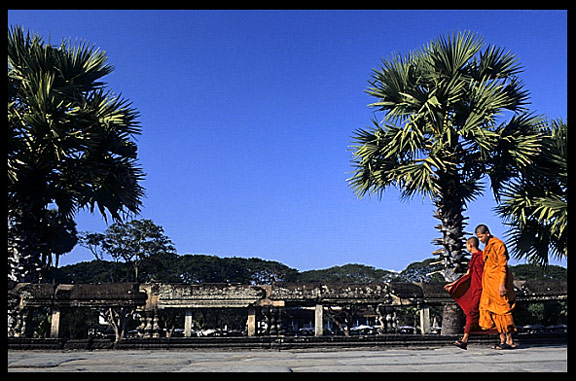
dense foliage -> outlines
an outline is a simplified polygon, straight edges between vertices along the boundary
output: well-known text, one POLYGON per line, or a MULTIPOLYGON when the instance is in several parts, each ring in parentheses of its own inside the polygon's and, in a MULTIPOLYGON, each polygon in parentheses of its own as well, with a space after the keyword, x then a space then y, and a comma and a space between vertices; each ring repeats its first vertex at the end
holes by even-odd
MULTIPOLYGON (((279 282, 292 282, 305 283, 309 282, 332 283, 369 283, 399 281, 418 282, 443 281, 443 276, 436 274, 429 275, 441 267, 437 264, 432 266, 433 258, 412 263, 400 272, 385 270, 361 264, 349 264, 316 270, 299 271, 279 262, 254 258, 224 258, 208 255, 195 255, 159 254, 143 259, 140 280, 147 282, 159 282, 192 284, 209 283, 268 284, 279 282)), ((123 262, 92 260, 62 267, 55 272, 57 281, 63 283, 91 283, 122 282, 130 272, 130 265, 123 262)), ((517 280, 537 279, 567 279, 567 268, 551 265, 546 268, 529 264, 510 266, 517 280)))
POLYGON ((519 176, 504 189, 502 200, 495 209, 509 227, 507 236, 512 255, 517 258, 527 258, 533 262, 545 265, 549 264, 549 257, 558 258, 567 257, 568 243, 567 218, 568 188, 568 162, 567 124, 561 120, 556 120, 548 127, 543 129, 544 136, 543 143, 544 148, 533 165, 528 166, 521 171, 519 176))

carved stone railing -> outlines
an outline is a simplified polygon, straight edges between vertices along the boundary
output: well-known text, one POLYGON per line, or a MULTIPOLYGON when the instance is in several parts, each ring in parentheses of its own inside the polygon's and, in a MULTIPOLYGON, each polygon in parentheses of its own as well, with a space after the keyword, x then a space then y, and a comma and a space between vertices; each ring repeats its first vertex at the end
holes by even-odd
POLYGON ((16 319, 17 331, 26 333, 27 317, 28 311, 33 308, 49 307, 51 312, 51 320, 50 337, 58 337, 60 326, 62 308, 94 308, 119 307, 136 308, 145 306, 148 297, 146 293, 140 292, 138 284, 130 283, 88 284, 73 285, 69 284, 38 284, 16 283, 8 281, 8 313, 12 312, 12 316, 9 315, 9 321, 16 319))
POLYGON ((30 307, 56 306, 59 307, 103 307, 114 306, 137 307, 144 306, 148 297, 146 293, 142 292, 137 284, 133 283, 82 284, 61 284, 57 285, 47 284, 12 283, 13 288, 9 283, 8 296, 9 306, 30 307))
MULTIPOLYGON (((22 284, 8 282, 8 309, 25 320, 26 311, 31 308, 49 307, 52 315, 50 337, 59 337, 60 314, 63 308, 87 307, 94 308, 127 307, 140 310, 147 320, 146 325, 151 327, 150 332, 154 331, 156 312, 166 309, 181 309, 186 311, 184 331, 185 337, 191 334, 192 310, 206 308, 247 308, 247 332, 250 337, 256 334, 256 309, 280 310, 291 307, 314 307, 315 335, 322 335, 324 307, 335 306, 366 305, 378 307, 377 311, 400 306, 419 306, 421 313, 421 326, 424 334, 430 329, 428 306, 437 306, 452 302, 442 283, 403 283, 399 282, 362 284, 285 284, 263 285, 206 284, 196 285, 172 284, 143 284, 125 283, 103 284, 22 284)), ((542 281, 515 281, 517 300, 523 302, 537 302, 553 300, 568 300, 567 281, 546 280, 542 281)))
POLYGON ((207 284, 197 285, 175 284, 144 284, 139 287, 148 295, 148 299, 145 309, 183 308, 242 308, 252 305, 265 298, 265 291, 262 286, 239 285, 227 284, 207 284))

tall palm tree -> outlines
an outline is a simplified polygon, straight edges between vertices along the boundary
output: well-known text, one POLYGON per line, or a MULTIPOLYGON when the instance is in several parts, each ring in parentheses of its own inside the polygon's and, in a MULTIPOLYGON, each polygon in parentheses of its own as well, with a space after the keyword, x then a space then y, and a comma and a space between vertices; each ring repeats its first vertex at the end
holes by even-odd
POLYGON ((430 197, 436 209, 435 216, 441 223, 436 226, 442 237, 432 241, 441 248, 433 253, 439 255, 444 266, 442 273, 446 280, 453 281, 465 270, 464 243, 465 211, 468 203, 484 192, 483 181, 489 177, 494 195, 498 197, 504 184, 514 177, 518 168, 525 168, 540 151, 540 133, 537 127, 540 119, 529 114, 526 108, 528 94, 517 75, 522 70, 515 56, 501 48, 486 45, 478 35, 468 32, 438 38, 419 50, 403 56, 398 55, 389 60, 383 60, 381 66, 373 71, 367 92, 378 100, 369 106, 386 113, 382 121, 374 120, 371 128, 357 130, 352 144, 354 173, 348 182, 360 198, 368 194, 381 196, 386 187, 394 186, 401 190, 403 198, 410 198, 417 194, 430 197))
POLYGON ((527 258, 532 262, 547 266, 550 256, 558 258, 567 257, 567 182, 568 178, 567 157, 568 150, 567 143, 567 124, 560 120, 556 120, 543 129, 544 134, 542 151, 533 164, 523 169, 519 177, 507 184, 502 193, 502 201, 495 209, 509 227, 507 234, 513 254, 516 258, 527 258))
POLYGON ((138 183, 145 177, 137 162, 137 147, 132 138, 141 132, 137 114, 128 102, 107 91, 102 78, 113 70, 104 53, 83 43, 76 46, 64 42, 58 47, 45 44, 39 36, 31 36, 17 26, 8 30, 8 232, 9 278, 20 281, 37 280, 43 264, 41 259, 51 257, 45 252, 48 247, 38 232, 45 231, 43 225, 50 213, 56 213, 61 221, 70 221, 81 208, 88 208, 92 213, 96 206, 105 219, 108 212, 117 221, 125 213, 138 213, 144 188, 138 183))

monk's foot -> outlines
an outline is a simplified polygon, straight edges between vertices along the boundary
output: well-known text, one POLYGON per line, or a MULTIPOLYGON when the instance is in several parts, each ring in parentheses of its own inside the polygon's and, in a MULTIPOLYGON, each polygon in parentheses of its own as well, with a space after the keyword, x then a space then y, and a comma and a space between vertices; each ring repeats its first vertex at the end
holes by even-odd
POLYGON ((501 350, 507 350, 515 348, 506 343, 500 343, 491 347, 492 349, 501 350))
POLYGON ((464 350, 467 350, 467 343, 460 340, 458 340, 453 343, 453 344, 460 348, 464 350))

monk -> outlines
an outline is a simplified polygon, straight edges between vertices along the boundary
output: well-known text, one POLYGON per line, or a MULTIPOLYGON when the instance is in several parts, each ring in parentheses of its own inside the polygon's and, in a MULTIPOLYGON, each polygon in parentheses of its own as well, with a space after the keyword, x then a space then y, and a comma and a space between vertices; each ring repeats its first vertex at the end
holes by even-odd
POLYGON ((465 313, 466 321, 463 337, 453 343, 460 348, 466 350, 470 331, 478 329, 479 315, 479 304, 482 291, 482 277, 484 264, 483 253, 479 248, 479 242, 477 237, 471 237, 466 242, 466 248, 472 255, 469 262, 468 270, 464 275, 454 282, 448 284, 444 287, 465 313))
POLYGON ((515 294, 513 284, 513 276, 511 271, 507 265, 509 257, 505 244, 499 239, 491 235, 489 230, 486 225, 481 224, 476 227, 475 233, 479 240, 485 244, 483 252, 484 262, 484 268, 482 280, 482 292, 479 307, 480 315, 479 320, 479 324, 482 329, 487 330, 495 328, 498 332, 500 337, 500 343, 491 348, 495 349, 511 349, 515 347, 513 340, 512 335, 516 330, 512 315, 512 311, 515 306, 515 294))

